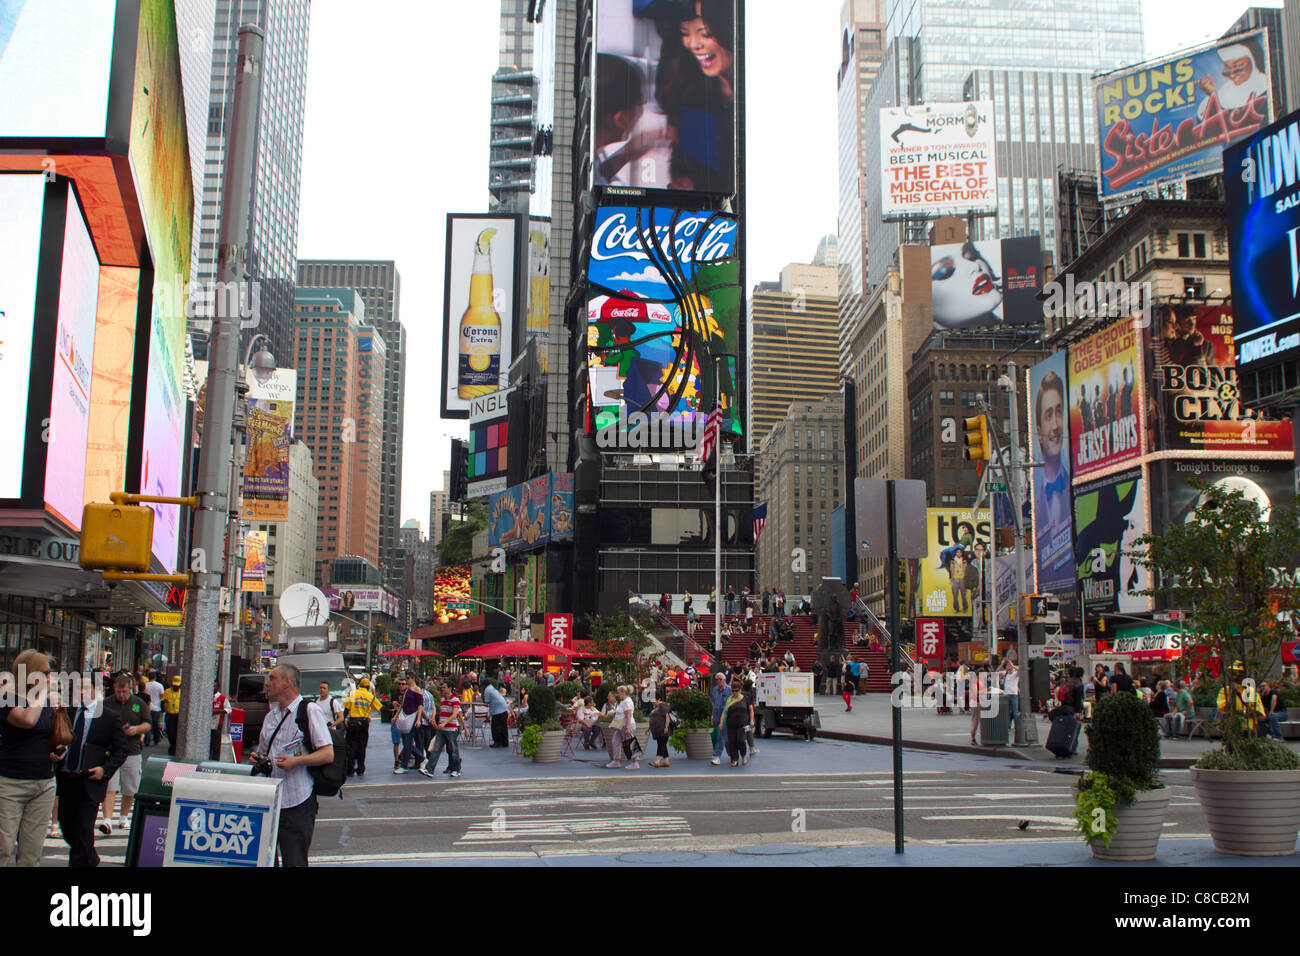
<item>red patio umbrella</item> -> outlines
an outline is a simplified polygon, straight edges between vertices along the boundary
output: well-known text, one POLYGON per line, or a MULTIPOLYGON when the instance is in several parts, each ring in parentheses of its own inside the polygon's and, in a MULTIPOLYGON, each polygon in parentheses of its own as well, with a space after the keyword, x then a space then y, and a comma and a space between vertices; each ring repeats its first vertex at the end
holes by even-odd
POLYGON ((550 655, 568 656, 563 648, 536 641, 506 641, 486 644, 471 648, 456 656, 489 659, 507 657, 542 657, 550 655))
POLYGON ((407 656, 411 657, 434 656, 442 657, 443 655, 435 651, 420 649, 397 649, 389 651, 383 652, 378 655, 380 657, 398 657, 407 656))

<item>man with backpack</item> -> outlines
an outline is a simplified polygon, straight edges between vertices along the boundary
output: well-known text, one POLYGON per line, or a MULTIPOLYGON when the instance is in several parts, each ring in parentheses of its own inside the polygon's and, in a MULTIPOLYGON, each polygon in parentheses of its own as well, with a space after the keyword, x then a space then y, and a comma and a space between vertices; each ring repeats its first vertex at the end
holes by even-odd
POLYGON ((265 685, 269 705, 256 752, 271 761, 271 777, 282 780, 278 838, 278 850, 282 867, 306 866, 318 808, 315 779, 309 768, 330 768, 334 761, 334 746, 326 715, 318 705, 303 698, 300 692, 301 673, 294 665, 280 664, 269 673, 265 685))

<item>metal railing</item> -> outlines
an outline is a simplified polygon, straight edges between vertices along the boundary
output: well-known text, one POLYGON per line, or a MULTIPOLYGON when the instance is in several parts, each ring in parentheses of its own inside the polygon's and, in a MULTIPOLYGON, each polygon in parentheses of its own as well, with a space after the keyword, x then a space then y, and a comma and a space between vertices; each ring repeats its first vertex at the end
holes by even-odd
MULTIPOLYGON (((894 637, 866 603, 859 597, 855 603, 854 608, 864 620, 884 636, 887 647, 891 647, 894 637)), ((914 668, 915 662, 904 645, 900 644, 898 648, 900 663, 907 671, 914 668)))

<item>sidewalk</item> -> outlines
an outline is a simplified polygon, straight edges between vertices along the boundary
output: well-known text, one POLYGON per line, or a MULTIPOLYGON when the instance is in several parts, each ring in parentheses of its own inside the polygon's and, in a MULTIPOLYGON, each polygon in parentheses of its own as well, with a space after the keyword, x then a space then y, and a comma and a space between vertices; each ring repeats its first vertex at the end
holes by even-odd
MULTIPOLYGON (((1051 723, 1037 714, 1031 723, 1037 734, 1037 742, 1023 748, 971 746, 970 741, 971 716, 960 712, 939 716, 934 709, 906 709, 902 710, 902 734, 904 746, 912 749, 980 755, 992 757, 1037 761, 1060 765, 1084 766, 1087 747, 1086 727, 1080 733, 1078 754, 1069 758, 1057 758, 1044 748, 1051 723)), ((852 712, 846 713, 840 696, 817 695, 815 705, 823 726, 818 736, 833 739, 892 746, 890 695, 881 693, 859 695, 854 698, 852 712)), ((1185 738, 1161 739, 1162 767, 1171 769, 1191 766, 1201 753, 1218 745, 1218 741, 1198 736, 1189 741, 1185 738)), ((1300 754, 1300 741, 1285 741, 1289 748, 1300 754)))

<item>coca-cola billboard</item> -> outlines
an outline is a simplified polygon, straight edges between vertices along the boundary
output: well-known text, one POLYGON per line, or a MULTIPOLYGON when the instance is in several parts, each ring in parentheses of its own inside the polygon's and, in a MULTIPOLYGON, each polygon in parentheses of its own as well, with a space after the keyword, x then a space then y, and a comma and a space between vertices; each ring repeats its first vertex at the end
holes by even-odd
MULTIPOLYGON (((603 447, 623 446, 623 438, 635 439, 635 447, 690 447, 714 400, 715 355, 740 355, 742 319, 736 218, 710 211, 610 206, 597 211, 588 266, 588 387, 594 431, 603 447), (632 428, 648 416, 654 419, 654 427, 632 428)), ((740 434, 743 417, 735 366, 729 363, 722 368, 720 388, 724 426, 740 434)))

